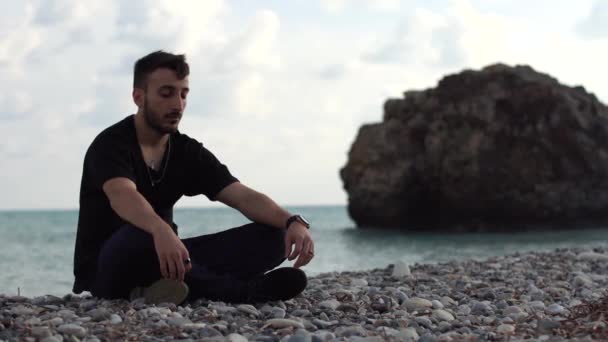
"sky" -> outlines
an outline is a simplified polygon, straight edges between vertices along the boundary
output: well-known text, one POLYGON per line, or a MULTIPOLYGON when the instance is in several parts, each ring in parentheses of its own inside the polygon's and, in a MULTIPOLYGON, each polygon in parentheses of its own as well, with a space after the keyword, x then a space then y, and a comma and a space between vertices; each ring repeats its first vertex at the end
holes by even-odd
MULTIPOLYGON (((186 54, 191 67, 189 101, 179 130, 202 142, 245 184, 270 196, 281 205, 347 204, 347 197, 338 174, 361 125, 381 121, 384 100, 402 97, 403 91, 433 87, 445 75, 498 63, 525 64, 553 76, 566 85, 582 85, 605 103, 608 99, 608 84, 605 80, 605 63, 608 59, 608 2, 601 0, 295 0, 253 1, 195 0, 26 0, 0 1, 0 209, 77 209, 83 157, 91 141, 100 131, 137 110, 131 99, 132 67, 135 60, 157 49, 186 54)), ((214 205, 203 196, 181 199, 177 207, 193 207, 214 205)))

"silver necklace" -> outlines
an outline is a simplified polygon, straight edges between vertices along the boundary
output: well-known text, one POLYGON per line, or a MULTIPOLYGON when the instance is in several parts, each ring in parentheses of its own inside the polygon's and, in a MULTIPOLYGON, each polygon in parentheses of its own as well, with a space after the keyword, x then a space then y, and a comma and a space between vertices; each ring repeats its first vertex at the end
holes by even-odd
POLYGON ((170 157, 171 149, 171 136, 169 136, 169 140, 168 141, 166 157, 164 159, 164 163, 162 163, 162 173, 160 177, 156 180, 153 179, 149 169, 150 168, 146 163, 146 170, 152 187, 154 187, 162 181, 165 175, 166 171, 168 167, 168 162, 170 157))

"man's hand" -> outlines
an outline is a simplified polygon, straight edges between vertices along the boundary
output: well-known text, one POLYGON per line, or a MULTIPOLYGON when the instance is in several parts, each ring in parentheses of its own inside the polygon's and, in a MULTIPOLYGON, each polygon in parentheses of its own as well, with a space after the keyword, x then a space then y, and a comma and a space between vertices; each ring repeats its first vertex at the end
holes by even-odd
POLYGON ((183 281, 186 272, 189 272, 192 268, 188 251, 182 242, 174 232, 168 227, 163 227, 163 228, 156 230, 153 236, 155 248, 159 259, 161 275, 165 278, 183 281), (185 263, 187 259, 189 263, 185 263))
POLYGON ((310 231, 303 225, 295 221, 288 229, 285 236, 285 256, 289 261, 293 260, 297 257, 294 267, 298 268, 307 264, 311 261, 314 256, 314 243, 310 234, 310 231), (295 243, 295 248, 292 247, 295 243))

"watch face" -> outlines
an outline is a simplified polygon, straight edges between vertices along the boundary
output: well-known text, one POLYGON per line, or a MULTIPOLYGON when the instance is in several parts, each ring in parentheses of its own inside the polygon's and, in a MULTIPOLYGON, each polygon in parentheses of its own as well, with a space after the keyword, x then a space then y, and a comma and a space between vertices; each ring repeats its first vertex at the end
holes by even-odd
POLYGON ((308 226, 310 226, 310 225, 309 221, 304 218, 304 217, 300 215, 300 216, 297 217, 303 222, 301 223, 303 223, 308 226))

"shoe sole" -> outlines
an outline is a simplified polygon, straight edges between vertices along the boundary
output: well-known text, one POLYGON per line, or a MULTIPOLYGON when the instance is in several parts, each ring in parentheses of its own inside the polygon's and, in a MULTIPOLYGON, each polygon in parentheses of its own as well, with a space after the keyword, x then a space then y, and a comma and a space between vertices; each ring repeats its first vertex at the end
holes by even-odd
POLYGON ((189 292, 188 286, 183 282, 170 279, 160 279, 143 290, 143 296, 145 299, 146 304, 173 303, 177 305, 181 304, 187 297, 189 292))

